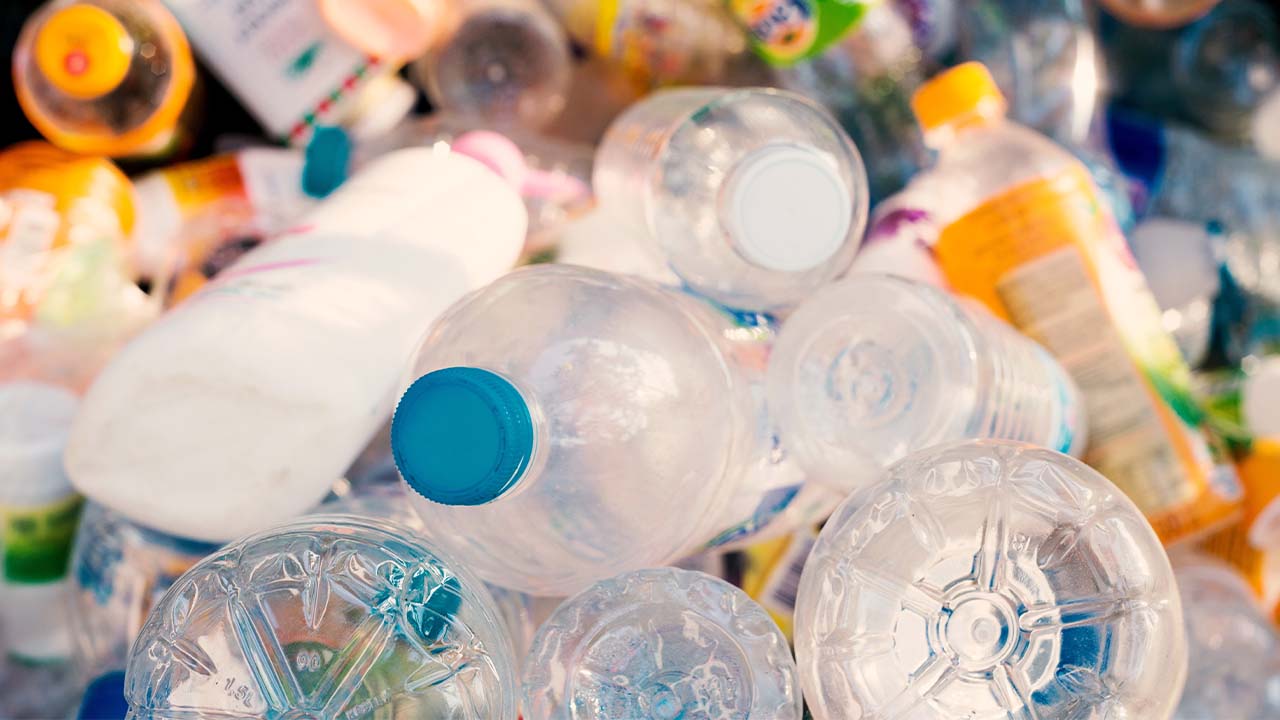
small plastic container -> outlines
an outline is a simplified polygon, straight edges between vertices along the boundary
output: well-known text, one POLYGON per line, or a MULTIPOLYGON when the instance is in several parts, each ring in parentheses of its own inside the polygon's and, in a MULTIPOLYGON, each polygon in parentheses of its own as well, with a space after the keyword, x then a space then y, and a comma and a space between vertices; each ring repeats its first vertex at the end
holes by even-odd
POLYGON ((13 53, 13 77, 18 99, 29 120, 51 142, 77 153, 114 156, 160 156, 175 150, 184 137, 184 112, 189 108, 196 77, 190 46, 177 21, 158 0, 54 0, 26 21, 13 53))
POLYGON ((770 720, 801 720, 802 708, 798 677, 787 641, 767 612, 736 587, 708 574, 672 568, 640 570, 599 582, 561 605, 539 630, 526 665, 523 712, 526 720, 639 720, 689 718, 766 718, 770 720))
POLYGON ((592 181, 599 201, 628 223, 644 229, 644 236, 690 289, 730 308, 757 311, 777 310, 796 304, 817 286, 842 274, 851 263, 866 225, 868 206, 866 173, 858 150, 828 112, 800 95, 772 89, 695 88, 661 91, 632 106, 611 124, 597 153, 592 181))
POLYGON ((153 610, 133 647, 126 674, 125 694, 134 720, 167 718, 181 715, 250 718, 355 718, 376 712, 397 717, 435 717, 465 720, 516 720, 518 678, 511 644, 491 597, 465 569, 440 555, 405 526, 354 516, 313 516, 242 540, 201 561, 174 584, 153 610))
POLYGON ((889 275, 858 274, 822 289, 801 305, 785 323, 769 363, 769 401, 785 445, 817 480, 846 489, 876 479, 888 465, 923 447, 969 438, 997 438, 1027 442, 1079 455, 1086 442, 1084 411, 1075 383, 1046 351, 974 302, 958 301, 940 289, 889 275))
POLYGON ((448 28, 428 53, 411 66, 411 74, 440 109, 501 124, 539 128, 553 121, 565 106, 571 79, 572 57, 567 38, 562 28, 537 0, 459 0, 453 9, 448 28))
POLYGON ((1057 453, 1012 442, 983 440, 936 447, 914 454, 886 471, 881 482, 851 495, 825 525, 802 573, 796 609, 796 649, 805 696, 815 720, 877 717, 918 720, 953 720, 957 718, 1167 718, 1176 705, 1186 673, 1187 651, 1177 586, 1165 552, 1147 520, 1116 486, 1083 464, 1057 453))

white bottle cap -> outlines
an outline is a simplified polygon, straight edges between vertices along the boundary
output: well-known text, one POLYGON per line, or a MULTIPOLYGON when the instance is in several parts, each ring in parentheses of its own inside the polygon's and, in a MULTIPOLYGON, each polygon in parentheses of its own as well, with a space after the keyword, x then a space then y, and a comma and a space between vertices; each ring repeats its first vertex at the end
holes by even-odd
POLYGON ((31 584, 0 584, 0 625, 3 629, 7 655, 34 662, 62 661, 72 657, 72 641, 68 619, 68 581, 64 579, 54 582, 31 584))
POLYGON ((1280 161, 1280 90, 1274 90, 1264 99, 1254 114, 1252 131, 1254 145, 1259 154, 1270 159, 1280 161))
POLYGON ((0 384, 0 505, 33 506, 60 501, 73 493, 71 484, 63 468, 62 458, 72 420, 78 405, 75 395, 59 387, 38 382, 21 381, 0 384))
POLYGON ((1275 440, 1280 439, 1280 358, 1271 358, 1262 362, 1256 370, 1246 379, 1242 391, 1242 411, 1247 428, 1255 437, 1275 440))
POLYGON ((848 238, 853 209, 853 194, 832 158, 812 148, 786 144, 772 144, 754 150, 733 166, 721 191, 721 220, 729 233, 735 249, 748 261, 763 268, 783 272, 802 272, 818 266, 835 256, 848 238))

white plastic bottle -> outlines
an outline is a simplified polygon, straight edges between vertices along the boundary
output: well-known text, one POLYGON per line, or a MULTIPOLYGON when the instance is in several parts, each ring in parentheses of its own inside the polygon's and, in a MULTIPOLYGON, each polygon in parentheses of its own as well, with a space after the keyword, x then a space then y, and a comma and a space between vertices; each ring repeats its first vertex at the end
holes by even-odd
POLYGON ((778 452, 767 439, 760 380, 768 347, 729 344, 730 321, 690 296, 635 278, 563 265, 542 265, 520 270, 465 298, 439 319, 418 350, 392 424, 392 446, 401 474, 418 495, 414 504, 435 539, 466 561, 485 581, 537 595, 569 595, 607 576, 677 560, 709 542, 738 541, 787 509, 800 494, 803 473, 789 479, 786 467, 766 460, 778 452))
POLYGON ((518 197, 504 181, 470 158, 421 148, 394 152, 368 167, 303 219, 296 230, 254 250, 127 346, 98 378, 85 399, 68 448, 67 467, 78 488, 88 496, 146 526, 197 540, 224 541, 293 516, 316 504, 389 415, 403 362, 435 315, 456 299, 502 274, 513 265, 525 237, 525 211, 518 197))
POLYGON ((771 89, 690 88, 661 91, 632 106, 612 123, 597 153, 593 183, 600 204, 640 230, 655 250, 690 289, 726 306, 751 311, 779 310, 795 304, 820 284, 837 277, 849 267, 865 227, 868 203, 865 169, 857 149, 828 113, 800 95, 771 89))
POLYGON ((411 110, 416 98, 411 86, 394 76, 396 67, 346 44, 326 23, 315 0, 163 0, 178 18, 197 52, 271 136, 297 144, 306 142, 317 123, 343 124, 360 134, 375 135, 395 125, 411 110))
POLYGON ((933 447, 908 457, 885 472, 879 482, 851 495, 824 526, 803 570, 796 607, 795 643, 802 684, 814 719, 954 720, 958 718, 1168 718, 1177 702, 1186 673, 1187 651, 1177 587, 1164 549, 1140 511, 1109 481, 1084 465, 1058 453, 1013 442, 984 440, 933 447))
POLYGON ((917 449, 967 438, 994 438, 1022 441, 1077 455, 1085 448, 1086 430, 1083 406, 1074 382, 1046 351, 974 302, 957 301, 937 288, 886 275, 857 274, 818 291, 788 318, 769 362, 769 399, 785 446, 798 455, 807 469, 823 482, 848 489, 879 477, 885 467, 917 449))

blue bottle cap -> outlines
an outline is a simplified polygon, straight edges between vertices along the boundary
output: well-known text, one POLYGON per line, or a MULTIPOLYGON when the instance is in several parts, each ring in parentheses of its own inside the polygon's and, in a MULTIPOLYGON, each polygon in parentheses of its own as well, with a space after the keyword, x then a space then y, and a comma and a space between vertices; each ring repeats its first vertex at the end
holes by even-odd
POLYGON ((352 141, 341 127, 327 126, 318 126, 314 130, 305 150, 302 178, 302 190, 310 197, 320 199, 325 198, 335 190, 347 179, 352 149, 352 141))
POLYGON ((515 484, 529 465, 534 445, 534 430, 529 408, 517 387, 500 375, 480 368, 454 367, 431 372, 417 379, 402 396, 391 423, 391 448, 401 475, 412 489, 430 501, 448 505, 480 505, 494 500, 515 484))
POLYGON ((124 696, 125 676, 124 671, 112 671, 95 678, 86 689, 77 716, 77 720, 124 720, 128 714, 129 706, 124 696))

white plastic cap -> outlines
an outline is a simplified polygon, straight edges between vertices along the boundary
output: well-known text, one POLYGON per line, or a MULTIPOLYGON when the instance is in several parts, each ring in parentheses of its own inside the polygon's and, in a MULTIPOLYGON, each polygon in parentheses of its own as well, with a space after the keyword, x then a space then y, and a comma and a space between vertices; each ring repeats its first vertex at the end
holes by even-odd
POLYGON ((1203 223, 1160 217, 1144 220, 1130 232, 1130 246, 1161 309, 1180 308, 1198 300, 1211 299, 1219 292, 1220 280, 1210 234, 1203 223))
POLYGON ((732 168, 721 192, 721 220, 729 233, 735 248, 747 261, 762 268, 783 272, 801 272, 817 267, 837 254, 848 238, 853 212, 853 191, 841 176, 834 160, 826 154, 810 148, 786 144, 772 144, 753 150, 732 168))
POLYGON ((63 468, 63 454, 72 421, 79 402, 74 394, 59 387, 39 382, 21 381, 0 384, 0 503, 21 506, 33 506, 62 500, 73 492, 71 484, 63 468))
POLYGON ((372 80, 358 98, 356 107, 352 111, 348 128, 355 140, 368 140, 376 138, 388 132, 410 114, 417 100, 417 92, 412 85, 395 75, 388 75, 372 80))
POLYGON ((1242 411, 1247 428, 1255 437, 1276 440, 1280 440, 1280 358, 1269 358, 1261 363, 1257 369, 1245 381, 1242 393, 1242 411))
POLYGON ((1270 159, 1280 161, 1280 90, 1275 90, 1266 97, 1255 112, 1252 130, 1254 144, 1259 154, 1270 159))

